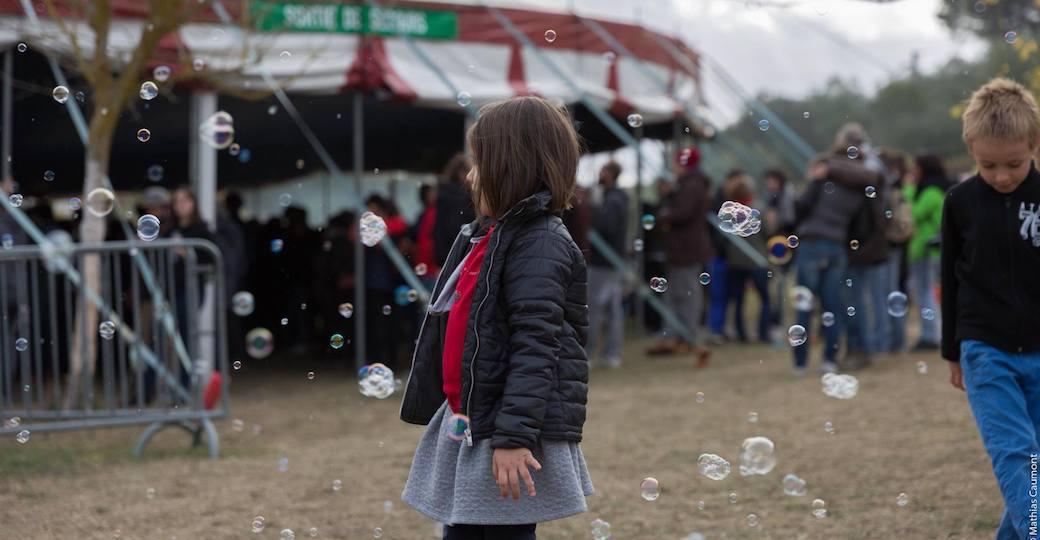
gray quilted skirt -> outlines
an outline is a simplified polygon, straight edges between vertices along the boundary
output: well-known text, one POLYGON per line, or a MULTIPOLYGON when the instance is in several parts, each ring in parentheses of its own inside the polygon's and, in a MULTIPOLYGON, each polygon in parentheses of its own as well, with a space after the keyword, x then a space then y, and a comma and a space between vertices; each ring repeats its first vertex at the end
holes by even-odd
POLYGON ((418 445, 401 499, 425 515, 443 524, 508 525, 539 523, 567 517, 587 511, 586 497, 595 493, 579 443, 553 440, 543 441, 532 453, 542 466, 540 471, 530 470, 537 493, 535 497, 528 497, 525 485, 521 481, 521 498, 517 502, 510 497, 502 499, 492 471, 493 450, 490 439, 475 440, 472 447, 446 436, 451 411, 446 401, 428 425, 418 445))

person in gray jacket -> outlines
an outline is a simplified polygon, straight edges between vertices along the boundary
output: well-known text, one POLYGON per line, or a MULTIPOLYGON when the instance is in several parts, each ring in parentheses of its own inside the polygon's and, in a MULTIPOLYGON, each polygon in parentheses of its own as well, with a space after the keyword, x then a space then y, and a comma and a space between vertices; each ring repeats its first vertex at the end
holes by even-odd
MULTIPOLYGON (((611 368, 621 367, 621 348, 624 331, 624 315, 622 307, 623 285, 623 273, 612 266, 606 257, 597 250, 591 249, 588 264, 590 329, 586 349, 594 366, 598 366, 600 357, 611 368), (597 346, 602 342, 603 349, 602 356, 597 356, 597 346)), ((622 169, 616 162, 611 161, 603 166, 599 175, 599 185, 602 190, 601 202, 593 208, 592 227, 616 254, 623 257, 627 250, 628 195, 616 185, 622 169)))

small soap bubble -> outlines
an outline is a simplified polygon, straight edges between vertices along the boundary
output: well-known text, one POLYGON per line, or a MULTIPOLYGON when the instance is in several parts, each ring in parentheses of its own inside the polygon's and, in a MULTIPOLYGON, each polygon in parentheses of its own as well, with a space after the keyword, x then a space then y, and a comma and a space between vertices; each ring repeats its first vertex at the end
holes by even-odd
POLYGON ((274 348, 273 337, 270 331, 265 328, 255 328, 246 334, 246 351, 249 356, 256 359, 261 359, 270 355, 274 348))
POLYGON ((758 123, 758 127, 760 131, 764 132, 769 130, 770 126, 770 122, 769 121, 765 119, 761 119, 758 123))
POLYGON ((470 93, 465 91, 460 91, 456 97, 457 104, 461 107, 468 107, 472 102, 472 97, 470 93))
POLYGON ((311 527, 308 531, 308 535, 313 538, 314 537, 318 537, 319 533, 318 529, 315 527, 311 527))
POLYGON ((877 197, 877 191, 875 187, 873 186, 867 186, 865 189, 865 194, 868 198, 872 198, 872 199, 877 197))
POLYGON ((629 126, 633 128, 638 128, 642 126, 644 122, 643 116, 638 113, 633 113, 628 115, 626 120, 629 126))
POLYGON ((241 151, 241 146, 237 143, 232 143, 228 148, 229 155, 234 156, 238 156, 241 151))
POLYGON ((803 345, 807 339, 806 329, 800 325, 793 325, 789 328, 788 335, 788 340, 791 346, 795 346, 795 347, 803 345))
POLYGON ((918 373, 923 375, 928 373, 928 364, 924 361, 918 361, 917 364, 917 369, 918 373))
POLYGON ((822 389, 824 394, 830 397, 838 399, 851 399, 857 395, 859 387, 858 379, 852 375, 846 374, 826 373, 821 378, 822 389))
POLYGON ((139 97, 144 100, 149 101, 153 99, 158 96, 158 87, 154 82, 150 81, 145 81, 141 86, 139 92, 139 97))
POLYGON ((421 277, 427 275, 428 270, 427 264, 421 263, 415 266, 414 270, 417 276, 421 277))
POLYGON ((377 215, 371 212, 365 212, 360 219, 360 231, 362 243, 366 246, 372 247, 379 243, 386 235, 386 225, 384 220, 377 215))
POLYGON ((695 402, 699 404, 704 402, 705 398, 705 394, 702 392, 697 392, 695 395, 695 402))
POLYGON ((380 527, 375 527, 373 531, 373 537, 376 538, 381 538, 383 535, 383 529, 380 527))
POLYGON ((395 381, 393 371, 386 366, 380 363, 376 363, 371 365, 363 366, 359 371, 359 389, 362 395, 379 399, 384 399, 393 394, 395 387, 395 381))
POLYGON ((151 133, 149 129, 145 128, 142 128, 137 131, 137 139, 141 142, 148 142, 151 137, 151 133))
POLYGON ((155 488, 148 487, 146 491, 146 498, 150 500, 154 499, 156 495, 156 491, 155 488))
POLYGON ((758 436, 745 439, 742 444, 742 448, 740 456, 740 476, 766 475, 775 467, 777 460, 775 453, 775 445, 769 438, 758 436))
POLYGON ((759 519, 757 515, 752 513, 753 514, 748 514, 747 519, 748 526, 753 528, 759 526, 759 519))
POLYGON ((192 66, 195 72, 202 71, 205 67, 205 61, 201 58, 195 58, 192 62, 192 66))
POLYGON ((16 436, 16 441, 21 444, 24 444, 28 442, 30 438, 30 430, 21 430, 16 436))
POLYGON ((242 367, 242 362, 237 360, 233 362, 233 368, 236 370, 240 370, 242 367))
POLYGON ((159 237, 160 229, 160 221, 156 216, 149 214, 145 214, 138 219, 137 230, 138 237, 144 241, 152 241, 159 237))
POLYGON ((248 316, 253 312, 255 305, 255 300, 253 294, 247 291, 239 291, 232 296, 232 310, 235 315, 242 317, 248 316))
POLYGON ((52 96, 54 100, 61 104, 66 103, 69 97, 70 93, 68 88, 60 85, 55 87, 52 91, 52 96))
POLYGON ((338 334, 333 334, 330 338, 330 346, 334 349, 339 349, 343 347, 345 341, 343 335, 336 333, 338 334))
POLYGON ((633 251, 638 252, 642 252, 644 248, 644 240, 639 238, 637 238, 633 240, 633 251))
POLYGON ((892 291, 887 297, 886 305, 889 315, 896 317, 902 317, 906 315, 909 307, 909 302, 906 294, 899 291, 892 291))
POLYGON ((851 317, 855 316, 857 311, 855 307, 853 306, 848 306, 846 310, 847 316, 851 317))
POLYGON ((310 370, 307 374, 307 379, 310 380, 314 380, 316 376, 315 372, 311 371, 310 370))
POLYGON ((19 43, 17 46, 18 53, 19 52, 23 53, 27 51, 27 44, 23 43, 19 43))
POLYGON ((757 423, 759 419, 759 416, 757 412, 753 411, 752 411, 748 413, 748 415, 747 419, 749 423, 757 423))
POLYGON ((164 168, 160 165, 153 165, 148 167, 146 174, 149 181, 155 182, 159 182, 163 179, 164 175, 164 168))
POLYGON ((836 321, 835 317, 833 313, 828 311, 829 312, 824 312, 821 316, 821 322, 824 327, 829 327, 834 325, 836 321))
POLYGON ((701 285, 709 285, 711 281, 711 277, 709 273, 705 272, 702 272, 699 276, 698 280, 701 285))
POLYGON ((849 146, 846 150, 846 154, 849 159, 855 159, 859 157, 860 151, 858 147, 854 146, 849 146))
POLYGON ((281 252, 284 247, 284 241, 281 239, 271 239, 270 246, 271 252, 276 254, 281 252))
MULTIPOLYGON (((96 217, 103 217, 108 215, 114 208, 115 197, 111 190, 102 187, 94 189, 87 194, 86 200, 87 210, 96 217)), ((70 200, 70 208, 72 205, 72 200, 70 200)), ((73 199, 79 203, 79 199, 73 199)), ((74 211, 79 208, 73 208, 74 211)))
POLYGON ((289 459, 286 457, 282 457, 278 459, 277 470, 280 472, 287 472, 289 468, 289 459))
POLYGON ((710 479, 718 481, 727 477, 731 471, 731 464, 723 458, 715 454, 706 453, 699 456, 698 461, 698 473, 710 479))
POLYGON ((280 540, 295 540, 295 534, 293 530, 289 529, 283 529, 280 533, 280 540))
POLYGON ((806 493, 806 481, 793 474, 788 474, 783 478, 782 482, 784 493, 789 496, 804 496, 806 493))
POLYGON ((18 208, 22 206, 24 199, 23 195, 18 193, 14 193, 9 196, 9 202, 13 207, 18 208))
POLYGON ((342 480, 337 479, 332 482, 332 487, 333 491, 337 492, 341 490, 342 488, 342 480))
POLYGON ((660 495, 660 489, 658 480, 652 477, 648 477, 643 479, 640 485, 640 489, 642 498, 647 501, 655 501, 660 495))
POLYGON ((824 500, 820 499, 815 499, 812 503, 812 513, 816 518, 821 519, 827 517, 827 513, 826 504, 824 500))
POLYGON ((650 214, 646 214, 641 217, 641 224, 643 229, 648 231, 653 229, 656 223, 656 219, 654 215, 650 214))
POLYGON ((354 305, 348 302, 339 304, 338 311, 341 316, 345 318, 351 318, 354 312, 354 305))
POLYGON ((291 194, 287 193, 282 193, 279 197, 279 205, 285 208, 289 207, 293 203, 293 198, 291 194))
POLYGON ((385 316, 389 316, 392 312, 392 307, 389 305, 384 305, 381 310, 382 314, 385 316))
POLYGON ((52 182, 55 178, 55 172, 51 170, 46 170, 43 175, 43 179, 48 182, 52 182))
POLYGON ((233 117, 228 113, 224 111, 218 111, 211 115, 199 125, 198 131, 200 139, 207 145, 217 150, 223 150, 228 148, 234 141, 235 130, 233 117))
POLYGON ((25 352, 28 348, 28 340, 25 338, 17 338, 15 341, 15 347, 16 351, 21 352, 25 352))
POLYGON ((287 62, 291 59, 292 55, 291 52, 286 50, 287 51, 282 51, 279 55, 281 61, 283 62, 287 62))
POLYGON ((834 434, 834 427, 832 422, 828 421, 827 420, 824 424, 824 431, 829 434, 834 434))
POLYGON ((909 497, 907 493, 899 493, 896 499, 896 504, 900 507, 904 507, 908 505, 909 501, 909 497))
POLYGON ((470 419, 465 415, 455 413, 457 414, 452 414, 447 423, 446 436, 450 439, 456 441, 461 441, 465 438, 465 434, 470 426, 470 419))
POLYGON ((611 537, 610 523, 598 518, 591 522, 591 532, 594 540, 609 540, 611 537))
POLYGON ((736 492, 731 492, 728 496, 728 500, 731 504, 735 504, 739 501, 738 496, 736 492))
POLYGON ((1004 34, 1004 40, 1009 44, 1013 44, 1016 40, 1018 36, 1017 32, 1013 31, 1009 31, 1004 34))
POLYGON ((804 111, 802 114, 803 119, 809 119, 811 116, 810 112, 808 111, 804 111))
POLYGON ((154 68, 153 73, 153 78, 157 81, 161 82, 165 82, 169 77, 171 73, 171 69, 169 66, 161 65, 154 68))
POLYGON ((792 248, 797 248, 800 242, 798 237, 795 235, 790 235, 787 239, 787 243, 788 247, 792 248))
POLYGON ((649 282, 650 288, 656 292, 661 293, 665 292, 668 287, 668 283, 666 278, 660 277, 652 277, 649 282))
POLYGON ((850 249, 854 250, 858 250, 860 246, 860 242, 856 239, 852 239, 849 243, 849 245, 850 249))
POLYGON ((557 34, 554 30, 550 29, 545 31, 544 36, 545 41, 549 43, 553 43, 557 38, 557 34))
POLYGON ((930 321, 936 319, 936 314, 934 310, 930 308, 922 308, 921 313, 922 319, 930 321))
POLYGON ((113 339, 116 331, 116 325, 111 321, 105 321, 99 324, 99 334, 102 339, 109 340, 113 339))

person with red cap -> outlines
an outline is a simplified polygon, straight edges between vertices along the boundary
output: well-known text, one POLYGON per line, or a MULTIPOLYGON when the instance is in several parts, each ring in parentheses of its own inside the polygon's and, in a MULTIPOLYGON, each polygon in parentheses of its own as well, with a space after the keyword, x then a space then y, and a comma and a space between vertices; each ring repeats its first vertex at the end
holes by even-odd
POLYGON ((677 177, 675 185, 670 187, 657 217, 657 222, 664 230, 666 249, 666 274, 669 284, 665 294, 666 305, 679 319, 685 330, 684 335, 665 325, 658 342, 648 350, 648 354, 668 354, 693 352, 697 355, 698 367, 706 367, 710 352, 699 344, 699 324, 703 301, 703 291, 698 279, 704 266, 711 258, 713 249, 710 242, 708 223, 705 218, 710 206, 710 180, 700 169, 700 152, 695 146, 679 150, 674 166, 677 177))

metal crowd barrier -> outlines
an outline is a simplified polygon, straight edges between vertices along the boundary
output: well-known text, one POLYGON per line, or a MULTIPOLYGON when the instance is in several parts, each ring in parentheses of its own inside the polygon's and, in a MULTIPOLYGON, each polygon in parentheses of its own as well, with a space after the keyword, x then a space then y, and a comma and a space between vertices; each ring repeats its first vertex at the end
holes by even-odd
POLYGON ((148 425, 133 452, 139 456, 154 435, 168 426, 188 430, 197 446, 205 434, 211 458, 219 456, 219 441, 212 421, 228 417, 226 293, 221 253, 211 242, 193 239, 48 245, 44 246, 9 246, 0 252, 0 436, 51 431, 148 425), (155 277, 144 276, 130 258, 139 252, 155 277), (95 267, 100 278, 97 291, 87 287, 85 276, 95 267), (155 295, 150 294, 144 279, 155 279, 155 295))

